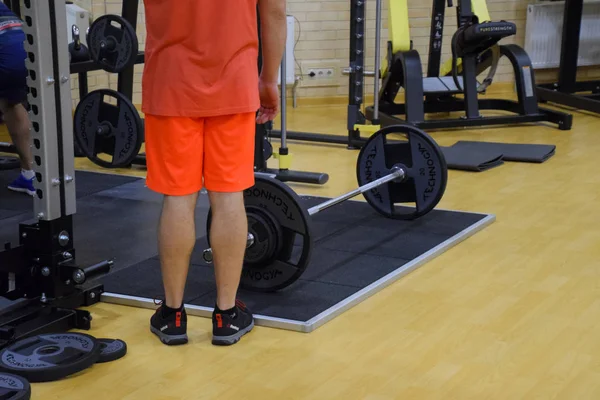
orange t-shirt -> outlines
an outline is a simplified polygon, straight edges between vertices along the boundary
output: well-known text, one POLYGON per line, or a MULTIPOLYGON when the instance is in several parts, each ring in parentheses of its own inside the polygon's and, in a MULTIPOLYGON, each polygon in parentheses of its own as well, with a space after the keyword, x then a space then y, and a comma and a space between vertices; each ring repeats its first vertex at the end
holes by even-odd
POLYGON ((193 117, 207 117, 252 112, 257 111, 260 105, 258 89, 258 53, 257 0, 144 0, 147 32, 144 73, 142 81, 142 109, 144 113, 160 116, 193 117))

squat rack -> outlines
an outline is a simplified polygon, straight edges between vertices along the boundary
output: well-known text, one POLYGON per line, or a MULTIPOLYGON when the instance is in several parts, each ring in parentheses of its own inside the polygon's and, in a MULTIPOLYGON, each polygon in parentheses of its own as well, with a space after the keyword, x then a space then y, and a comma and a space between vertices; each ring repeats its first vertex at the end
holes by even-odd
POLYGON ((0 254, 0 347, 19 339, 47 332, 65 331, 72 329, 89 329, 91 325, 91 313, 76 308, 98 303, 104 285, 89 280, 108 272, 113 263, 107 260, 88 267, 80 267, 75 262, 73 218, 76 212, 75 173, 74 166, 72 104, 68 47, 63 39, 67 34, 65 1, 59 0, 23 0, 20 14, 24 22, 26 61, 28 79, 32 145, 37 193, 33 200, 34 219, 19 226, 19 246, 14 247, 8 242, 0 254))
MULTIPOLYGON (((366 0, 351 0, 350 7, 350 34, 349 67, 343 71, 344 75, 348 75, 349 79, 348 107, 347 112, 347 136, 326 134, 291 131, 287 131, 287 139, 292 140, 334 144, 345 144, 350 149, 360 148, 366 142, 366 138, 361 137, 358 125, 368 131, 370 126, 365 125, 367 120, 361 109, 364 97, 364 76, 374 76, 378 84, 378 69, 377 64, 381 63, 377 54, 375 72, 364 71, 365 55, 366 0)), ((376 19, 377 23, 375 45, 378 50, 381 38, 380 26, 381 20, 381 0, 376 0, 376 19)), ((272 137, 281 137, 281 131, 272 131, 272 137)), ((376 130, 378 121, 374 121, 372 130, 376 130)), ((378 93, 377 86, 374 92, 377 99, 378 93)))

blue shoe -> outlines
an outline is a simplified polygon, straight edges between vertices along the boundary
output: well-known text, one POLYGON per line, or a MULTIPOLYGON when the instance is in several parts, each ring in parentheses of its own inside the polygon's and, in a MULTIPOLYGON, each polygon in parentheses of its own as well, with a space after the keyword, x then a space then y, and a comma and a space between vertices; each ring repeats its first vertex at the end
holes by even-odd
POLYGON ((21 173, 18 178, 13 181, 12 183, 8 185, 8 189, 13 191, 18 192, 26 193, 32 196, 36 194, 36 191, 33 185, 34 178, 30 179, 26 179, 21 173))

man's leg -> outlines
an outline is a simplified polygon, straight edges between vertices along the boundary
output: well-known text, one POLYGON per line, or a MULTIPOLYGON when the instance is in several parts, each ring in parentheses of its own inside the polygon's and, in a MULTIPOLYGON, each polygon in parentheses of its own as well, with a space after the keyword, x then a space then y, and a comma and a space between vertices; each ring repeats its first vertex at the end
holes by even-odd
POLYGON ((240 280, 244 255, 246 246, 248 226, 242 192, 227 193, 209 192, 212 216, 211 217, 210 241, 213 252, 217 290, 216 306, 223 311, 234 307, 240 280))
POLYGON ((195 223, 195 206, 202 183, 203 159, 197 155, 202 153, 203 145, 203 122, 187 118, 175 118, 146 115, 145 124, 146 133, 147 185, 150 189, 165 195, 158 230, 158 242, 165 297, 165 301, 151 319, 151 331, 157 335, 163 343, 171 345, 187 343, 187 319, 183 303, 184 293, 191 255, 196 240, 195 223))
POLYGON ((3 113, 5 122, 14 145, 20 158, 21 166, 21 173, 18 178, 8 185, 9 190, 26 193, 30 195, 35 195, 35 190, 33 182, 35 177, 35 173, 32 169, 32 161, 33 163, 31 148, 30 126, 31 126, 28 114, 24 106, 20 103, 16 103, 10 102, 5 99, 0 99, 0 111, 3 113))
POLYGON ((24 170, 31 170, 32 164, 30 128, 31 126, 28 114, 25 108, 21 103, 17 104, 11 105, 5 100, 0 100, 0 111, 3 113, 5 122, 12 140, 16 148, 21 161, 21 168, 24 170))
POLYGON ((241 302, 235 299, 239 285, 246 245, 248 229, 242 191, 254 185, 254 157, 255 113, 244 114, 211 118, 206 119, 205 128, 205 165, 204 176, 206 188, 209 192, 212 216, 210 232, 210 236, 217 288, 217 296, 215 310, 213 314, 213 344, 222 345, 232 345, 253 328, 254 324, 252 315, 241 302))
POLYGON ((180 309, 183 303, 184 291, 187 278, 191 255, 196 241, 195 222, 195 209, 198 197, 198 193, 185 196, 165 196, 159 224, 159 230, 158 241, 162 275, 165 292, 165 303, 167 307, 174 309, 180 309))

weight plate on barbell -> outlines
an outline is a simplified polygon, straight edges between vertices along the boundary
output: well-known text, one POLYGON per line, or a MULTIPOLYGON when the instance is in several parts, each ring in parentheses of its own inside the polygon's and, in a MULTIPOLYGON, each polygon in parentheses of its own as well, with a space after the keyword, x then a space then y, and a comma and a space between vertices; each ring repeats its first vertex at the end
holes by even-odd
POLYGON ((271 263, 277 255, 280 248, 280 238, 282 235, 278 222, 273 220, 269 213, 263 211, 256 207, 250 206, 246 206, 246 211, 248 223, 248 231, 253 237, 253 242, 251 246, 246 249, 244 260, 248 267, 259 267, 271 263))
POLYGON ((435 141, 427 134, 418 128, 408 125, 394 125, 382 129, 370 137, 359 152, 357 163, 357 178, 359 187, 390 173, 393 166, 399 166, 405 171, 406 177, 401 181, 392 181, 364 193, 365 200, 379 213, 390 218, 408 220, 419 218, 434 209, 443 196, 447 185, 448 173, 446 161, 442 151, 435 141))
POLYGON ((93 365, 98 359, 100 352, 100 346, 98 341, 90 335, 78 333, 58 333, 56 334, 44 334, 24 339, 13 343, 0 352, 0 371, 11 373, 24 377, 31 382, 45 382, 58 380, 81 371, 93 365))
POLYGON ((94 163, 105 168, 120 168, 130 166, 133 161, 138 154, 143 143, 144 131, 142 120, 137 110, 130 100, 119 92, 107 89, 101 89, 90 93, 80 100, 74 115, 74 136, 77 144, 84 155, 94 163), (98 156, 103 153, 111 157, 110 161, 98 156))
POLYGON ((87 40, 90 56, 105 71, 113 73, 120 73, 125 69, 134 65, 138 54, 139 45, 135 30, 129 22, 120 16, 108 14, 100 17, 93 22, 89 29, 87 40))
MULTIPOLYGON (((303 208, 297 195, 289 186, 275 179, 255 175, 255 185, 244 191, 244 200, 248 217, 249 232, 256 236, 254 246, 260 246, 257 250, 251 246, 246 252, 240 284, 241 288, 252 291, 269 292, 280 290, 294 283, 308 267, 313 245, 308 212, 303 208), (278 243, 269 243, 275 238, 278 243)), ((210 238, 211 214, 209 210, 207 222, 207 238, 210 238)))

